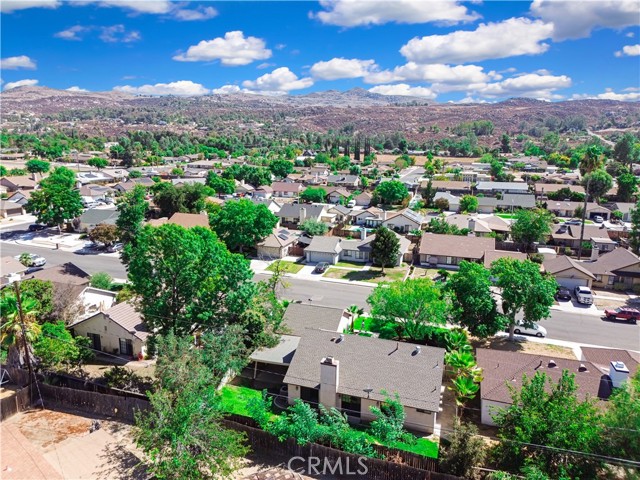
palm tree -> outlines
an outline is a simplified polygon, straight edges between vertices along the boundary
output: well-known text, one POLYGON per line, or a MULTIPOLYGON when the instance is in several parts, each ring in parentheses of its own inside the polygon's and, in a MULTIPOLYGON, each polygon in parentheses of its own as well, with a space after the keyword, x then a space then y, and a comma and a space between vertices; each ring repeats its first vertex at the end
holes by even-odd
POLYGON ((461 352, 471 352, 472 348, 468 341, 468 337, 465 331, 461 329, 454 329, 448 331, 445 336, 446 351, 451 352, 456 351, 461 352))
POLYGON ((351 323, 350 328, 353 333, 354 330, 354 323, 356 318, 360 316, 364 313, 364 309, 354 304, 350 306, 345 310, 349 313, 351 319, 351 323))
MULTIPOLYGON (((23 326, 20 320, 19 310, 17 298, 14 294, 7 294, 0 298, 0 309, 2 322, 0 326, 0 344, 7 349, 7 365, 23 367, 27 362, 27 359, 25 355, 23 339, 23 326)), ((24 323, 24 330, 29 354, 33 360, 33 353, 31 345, 37 338, 41 330, 40 326, 35 319, 35 314, 39 303, 34 299, 27 297, 22 297, 21 301, 24 323)))
MULTIPOLYGON (((588 175, 602 166, 603 162, 601 149, 596 145, 590 145, 586 150, 580 163, 580 171, 583 176, 588 175)), ((582 251, 582 247, 584 236, 584 228, 586 217, 588 197, 589 197, 589 181, 585 186, 585 195, 583 207, 582 216, 580 239, 578 250, 578 260, 581 260, 582 251)))
POLYGON ((458 415, 458 408, 463 406, 469 400, 473 399, 479 390, 479 385, 472 378, 464 376, 460 376, 452 380, 452 386, 448 388, 454 392, 456 399, 456 418, 458 415))

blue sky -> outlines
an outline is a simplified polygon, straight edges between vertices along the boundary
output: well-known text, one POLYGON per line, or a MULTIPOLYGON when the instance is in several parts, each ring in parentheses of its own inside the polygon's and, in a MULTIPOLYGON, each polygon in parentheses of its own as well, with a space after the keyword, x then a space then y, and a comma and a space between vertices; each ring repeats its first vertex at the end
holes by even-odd
POLYGON ((198 95, 217 93, 301 94, 330 89, 345 90, 358 86, 380 94, 413 95, 440 102, 495 101, 515 96, 554 100, 593 98, 640 101, 640 4, 638 0, 480 2, 393 0, 381 2, 368 0, 336 0, 316 2, 174 2, 166 0, 3 0, 0 6, 2 13, 2 86, 4 90, 23 85, 41 85, 59 89, 112 90, 151 95, 198 95))

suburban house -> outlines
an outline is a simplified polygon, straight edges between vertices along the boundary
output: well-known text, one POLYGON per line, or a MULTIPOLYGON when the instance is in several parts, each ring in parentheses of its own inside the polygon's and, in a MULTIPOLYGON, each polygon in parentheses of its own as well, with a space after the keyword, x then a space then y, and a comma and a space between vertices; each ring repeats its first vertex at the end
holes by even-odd
POLYGON ((488 269, 490 269, 493 263, 497 260, 501 258, 510 258, 521 261, 527 260, 528 256, 524 253, 512 251, 498 250, 487 250, 483 259, 484 266, 488 269))
POLYGON ((625 222, 631 222, 631 212, 635 207, 634 203, 617 202, 612 205, 611 210, 614 211, 619 211, 623 214, 622 221, 625 222))
POLYGON ((98 225, 103 224, 115 225, 120 213, 116 208, 106 209, 93 208, 84 211, 80 217, 78 217, 78 222, 73 222, 75 230, 81 232, 86 232, 90 231, 98 225))
POLYGON ((21 204, 10 201, 0 199, 0 217, 5 218, 22 215, 25 213, 23 206, 21 204))
POLYGON ((352 209, 343 205, 336 204, 329 207, 327 212, 330 214, 335 214, 335 222, 348 223, 351 218, 352 209))
POLYGON ((397 394, 406 414, 405 427, 410 430, 433 433, 440 404, 444 363, 444 349, 355 335, 346 335, 318 330, 307 330, 302 335, 284 378, 290 404, 299 399, 315 404, 319 403, 328 408, 336 408, 345 413, 352 422, 368 422, 376 419, 370 410, 371 405, 380 407, 386 399, 385 392, 392 396, 397 394))
MULTIPOLYGON (((361 239, 355 240, 349 240, 338 237, 329 237, 317 236, 313 237, 311 242, 304 250, 306 261, 310 263, 323 262, 335 264, 339 261, 349 261, 366 263, 372 261, 371 256, 371 243, 375 238, 375 234, 367 236, 365 229, 361 229, 361 239)), ((405 258, 409 258, 411 254, 410 249, 411 241, 397 234, 396 235, 400 243, 400 249, 395 266, 400 265, 405 258)))
POLYGON ((381 224, 383 220, 387 220, 387 213, 386 211, 376 207, 370 207, 364 210, 353 211, 351 215, 352 219, 352 223, 355 225, 364 226, 371 228, 375 228, 381 224))
POLYGON ((575 360, 514 352, 477 348, 476 353, 477 365, 482 368, 484 377, 480 386, 481 408, 481 423, 487 425, 495 425, 492 416, 497 410, 509 407, 512 401, 510 388, 521 388, 523 375, 532 378, 536 372, 544 372, 556 384, 565 369, 574 374, 577 387, 577 395, 581 401, 587 398, 606 399, 610 396, 613 387, 619 386, 619 382, 613 381, 613 377, 604 374, 593 364, 587 361, 575 360))
POLYGON ((540 183, 535 183, 535 193, 536 197, 541 198, 548 198, 547 195, 551 193, 555 193, 561 190, 565 189, 569 189, 572 193, 585 194, 584 187, 579 185, 558 184, 540 183))
POLYGON ((529 185, 525 182, 478 182, 475 187, 477 193, 481 193, 494 196, 498 194, 527 194, 529 191, 529 185))
POLYGON ((93 349, 113 354, 117 354, 141 359, 146 353, 146 343, 149 333, 139 312, 137 312, 132 304, 123 302, 105 310, 75 323, 70 326, 73 336, 88 336, 91 340, 93 349))
MULTIPOLYGON (((580 244, 581 225, 558 225, 555 230, 551 235, 554 245, 569 247, 575 249, 579 248, 580 244)), ((599 225, 588 225, 584 224, 584 232, 583 241, 588 242, 591 237, 604 238, 608 237, 607 229, 604 226, 604 224, 599 225)))
POLYGON ((625 290, 632 289, 635 285, 640 284, 640 258, 630 251, 622 247, 618 247, 611 251, 600 256, 596 260, 589 262, 583 262, 583 266, 596 277, 591 285, 598 288, 609 288, 625 290))
POLYGON ((261 204, 266 206, 271 212, 275 214, 281 210, 282 205, 274 200, 270 199, 265 199, 258 197, 257 198, 255 194, 250 200, 257 205, 261 204))
POLYGON ((247 183, 238 181, 236 179, 235 184, 235 189, 234 193, 240 196, 244 196, 250 194, 252 195, 255 190, 255 188, 251 185, 247 183))
POLYGON ((37 181, 25 175, 26 176, 5 176, 0 178, 0 185, 6 187, 8 193, 14 192, 20 190, 34 190, 37 186, 37 181))
POLYGON ((0 258, 0 275, 1 277, 0 284, 3 285, 14 279, 16 280, 20 279, 20 275, 26 271, 28 267, 24 266, 21 262, 10 256, 4 256, 0 258))
POLYGON ((351 195, 349 191, 341 187, 336 188, 327 188, 327 200, 331 203, 335 204, 344 203, 349 197, 351 195))
POLYGON ((477 262, 483 262, 486 250, 495 250, 495 239, 482 237, 454 235, 446 235, 425 233, 422 237, 419 248, 420 262, 422 265, 433 266, 450 266, 454 267, 460 264, 462 260, 477 262))
POLYGON ((618 242, 614 241, 608 236, 604 236, 600 237, 590 237, 589 240, 591 244, 592 252, 592 259, 595 259, 600 254, 608 252, 614 250, 618 246, 618 242))
POLYGON ((290 255, 290 251, 299 239, 299 232, 293 232, 283 228, 276 227, 271 234, 256 245, 257 249, 257 254, 259 258, 263 258, 280 259, 290 255))
MULTIPOLYGON (((471 193, 472 182, 456 181, 434 180, 431 183, 431 188, 439 192, 448 192, 455 195, 459 195, 459 196, 471 193)), ((420 185, 422 189, 426 188, 430 182, 427 180, 423 180, 420 185)))
POLYGON ((168 220, 167 223, 172 224, 178 225, 188 229, 197 226, 209 228, 209 219, 208 215, 204 214, 196 214, 175 212, 168 220))
POLYGON ((445 221, 450 225, 454 225, 460 229, 467 229, 476 236, 481 237, 488 237, 495 233, 500 234, 505 236, 509 234, 511 228, 509 221, 497 216, 488 216, 480 219, 477 215, 455 214, 444 217, 445 221))
POLYGON ((560 255, 555 258, 546 260, 542 263, 546 272, 554 277, 559 285, 573 290, 577 286, 586 286, 591 288, 593 281, 597 278, 586 267, 585 263, 576 261, 569 257, 564 255, 560 255))
POLYGON ((273 193, 273 197, 297 198, 304 189, 303 185, 299 183, 279 182, 274 182, 271 186, 273 193))
POLYGON ((6 200, 23 206, 27 203, 31 196, 31 191, 25 191, 19 190, 12 193, 8 194, 6 200))
MULTIPOLYGON (((576 209, 584 207, 584 202, 561 201, 549 200, 546 202, 547 206, 547 210, 556 215, 562 217, 574 217, 575 216, 576 209)), ((611 210, 594 202, 587 202, 586 219, 592 219, 596 216, 602 216, 604 220, 608 220, 611 214, 611 210)))
POLYGON ((288 228, 296 228, 305 221, 310 219, 327 223, 328 224, 332 224, 335 218, 335 214, 330 214, 327 209, 327 205, 317 204, 284 203, 279 211, 274 214, 279 218, 282 225, 288 228))
POLYGON ((602 373, 609 374, 612 367, 611 362, 623 362, 632 375, 637 370, 640 365, 640 353, 626 350, 605 348, 589 347, 581 346, 581 360, 590 362, 595 365, 602 373))
POLYGON ((330 185, 340 186, 353 189, 357 188, 360 184, 360 179, 358 175, 327 175, 327 184, 330 185))
POLYGON ((407 208, 400 211, 387 214, 387 218, 380 224, 394 231, 398 232, 407 233, 413 230, 420 230, 426 218, 419 213, 407 208))
POLYGON ((273 190, 271 186, 270 186, 265 185, 258 188, 253 192, 253 198, 267 199, 271 198, 273 195, 273 190))
POLYGON ((363 192, 358 195, 354 197, 357 206, 368 207, 370 206, 372 198, 371 194, 367 192, 363 192))
POLYGON ((433 200, 435 202, 440 199, 444 199, 447 200, 449 207, 447 211, 457 212, 459 209, 460 201, 460 197, 453 195, 449 192, 441 192, 439 191, 435 193, 433 200))
POLYGON ((501 198, 493 197, 478 197, 478 213, 492 213, 497 210, 531 209, 536 207, 535 196, 531 194, 513 194, 505 193, 501 198))

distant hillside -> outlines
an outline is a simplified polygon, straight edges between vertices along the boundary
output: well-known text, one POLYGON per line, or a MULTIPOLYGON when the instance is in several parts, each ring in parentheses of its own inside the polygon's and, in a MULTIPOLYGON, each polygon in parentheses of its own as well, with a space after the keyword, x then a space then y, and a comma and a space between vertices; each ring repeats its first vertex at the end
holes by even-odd
POLYGON ((171 130, 179 132, 225 133, 292 134, 311 131, 325 133, 331 130, 338 133, 389 134, 401 131, 408 139, 418 141, 448 136, 447 129, 473 120, 489 120, 495 124, 494 134, 526 132, 548 122, 577 119, 591 130, 610 128, 640 128, 640 104, 605 100, 582 100, 551 103, 529 99, 514 99, 492 104, 438 104, 418 97, 385 96, 357 88, 343 92, 333 90, 293 96, 265 96, 244 93, 195 97, 145 97, 116 92, 73 92, 42 87, 19 87, 0 94, 3 110, 2 127, 22 131, 27 125, 33 130, 33 116, 38 118, 37 128, 70 128, 88 134, 115 135, 132 130, 171 130))

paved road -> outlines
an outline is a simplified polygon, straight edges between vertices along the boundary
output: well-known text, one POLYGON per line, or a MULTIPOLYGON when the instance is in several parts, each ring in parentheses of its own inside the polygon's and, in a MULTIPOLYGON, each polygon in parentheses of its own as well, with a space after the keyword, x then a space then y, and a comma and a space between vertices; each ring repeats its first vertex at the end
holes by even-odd
MULTIPOLYGON (((540 322, 548 330, 548 337, 552 339, 635 350, 640 350, 640 325, 604 321, 596 315, 570 313, 553 310, 551 318, 540 322)), ((282 294, 283 298, 321 305, 342 308, 355 304, 366 308, 366 300, 373 289, 361 286, 286 278, 289 287, 282 294)), ((105 272, 116 278, 126 278, 126 270, 117 257, 101 255, 83 255, 33 246, 27 247, 7 242, 0 242, 1 255, 14 256, 24 252, 37 253, 47 258, 49 266, 72 262, 89 273, 105 272)), ((255 275, 256 280, 266 279, 267 275, 255 275)))

